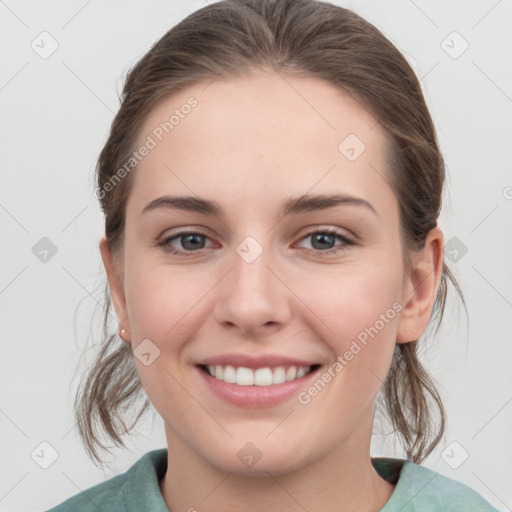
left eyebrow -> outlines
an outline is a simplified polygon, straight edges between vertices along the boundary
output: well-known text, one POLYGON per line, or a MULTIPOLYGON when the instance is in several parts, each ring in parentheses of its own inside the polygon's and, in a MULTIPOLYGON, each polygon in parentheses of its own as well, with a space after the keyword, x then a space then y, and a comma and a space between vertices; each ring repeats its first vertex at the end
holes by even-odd
MULTIPOLYGON (((336 194, 338 195, 306 195, 294 198, 290 198, 284 201, 281 211, 281 216, 288 216, 307 212, 324 210, 336 206, 345 204, 350 205, 361 206, 368 209, 378 216, 378 214, 372 204, 365 200, 354 196, 336 194)), ((142 214, 160 208, 184 210, 210 216, 224 217, 225 213, 219 203, 199 197, 191 196, 169 196, 167 195, 154 199, 143 208, 142 214)))
POLYGON ((282 211, 283 216, 313 211, 318 211, 345 204, 358 206, 362 206, 368 209, 378 216, 377 212, 371 203, 361 198, 348 195, 339 195, 320 195, 310 196, 306 195, 296 198, 292 198, 285 201, 282 211))

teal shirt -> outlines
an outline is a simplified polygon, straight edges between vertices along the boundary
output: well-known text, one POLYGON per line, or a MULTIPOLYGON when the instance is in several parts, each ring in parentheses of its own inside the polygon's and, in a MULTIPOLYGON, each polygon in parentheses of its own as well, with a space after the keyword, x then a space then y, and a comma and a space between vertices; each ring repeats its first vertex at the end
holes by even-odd
MULTIPOLYGON (((496 512, 497 510, 475 491, 461 483, 420 465, 402 459, 382 458, 371 458, 372 464, 379 475, 396 486, 392 495, 380 512, 425 512, 450 511, 471 512, 496 512)), ((167 448, 147 452, 124 473, 92 487, 70 498, 47 512, 147 512, 169 512, 160 491, 159 484, 167 469, 167 448)))

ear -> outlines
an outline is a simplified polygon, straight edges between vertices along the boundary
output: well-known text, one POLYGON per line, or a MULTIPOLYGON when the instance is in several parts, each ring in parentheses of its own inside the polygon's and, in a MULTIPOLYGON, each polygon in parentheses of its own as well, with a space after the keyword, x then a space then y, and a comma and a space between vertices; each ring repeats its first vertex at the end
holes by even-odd
MULTIPOLYGON (((103 236, 100 240, 99 246, 102 259, 107 275, 112 300, 120 328, 124 328, 127 332, 128 339, 130 335, 130 328, 124 291, 123 281, 114 259, 110 246, 105 236, 103 236)), ((129 342, 130 341, 122 338, 125 341, 129 342)))
POLYGON ((404 278, 403 303, 403 309, 401 313, 397 334, 397 343, 403 343, 418 340, 427 328, 431 315, 442 273, 443 263, 443 234, 437 225, 427 235, 424 248, 410 253, 411 263, 409 274, 404 278))

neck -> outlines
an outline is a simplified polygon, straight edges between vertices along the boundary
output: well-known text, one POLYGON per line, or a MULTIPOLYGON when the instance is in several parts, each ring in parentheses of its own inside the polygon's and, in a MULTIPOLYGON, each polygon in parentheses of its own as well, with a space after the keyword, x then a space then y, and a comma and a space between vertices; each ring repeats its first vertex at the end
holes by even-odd
POLYGON ((373 467, 369 455, 371 428, 368 433, 365 429, 358 430, 347 441, 318 460, 290 473, 275 475, 270 472, 263 476, 248 476, 223 471, 202 458, 186 444, 168 432, 168 468, 160 486, 164 500, 170 511, 208 510, 214 512, 248 512, 264 510, 268 512, 299 512, 310 511, 335 512, 353 511, 378 512, 390 498, 395 486, 381 478, 373 467))

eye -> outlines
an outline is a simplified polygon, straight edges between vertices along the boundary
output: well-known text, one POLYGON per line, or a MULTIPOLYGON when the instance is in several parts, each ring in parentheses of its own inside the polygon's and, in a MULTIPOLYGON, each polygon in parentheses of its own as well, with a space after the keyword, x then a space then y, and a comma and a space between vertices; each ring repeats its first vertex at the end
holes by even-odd
MULTIPOLYGON (((322 256, 329 254, 338 253, 346 250, 347 246, 354 245, 353 241, 345 235, 337 230, 324 228, 312 231, 302 238, 302 242, 310 237, 313 247, 312 249, 305 248, 307 252, 322 256), (338 240, 343 244, 335 246, 336 240, 338 240)), ((192 231, 182 231, 162 239, 157 245, 172 255, 191 256, 193 252, 198 252, 205 248, 205 242, 210 238, 203 233, 192 231)))
POLYGON ((206 235, 198 232, 190 231, 183 231, 165 238, 156 245, 164 248, 164 250, 171 254, 188 255, 193 252, 198 251, 204 248, 204 243, 208 238, 206 235), (175 247, 179 244, 181 249, 175 247))
POLYGON ((328 254, 338 253, 346 250, 347 246, 354 245, 355 242, 337 230, 333 229, 323 229, 319 229, 311 232, 301 239, 302 241, 310 238, 314 249, 306 249, 311 252, 321 256, 328 254), (335 246, 336 240, 342 241, 342 245, 335 246))

